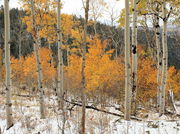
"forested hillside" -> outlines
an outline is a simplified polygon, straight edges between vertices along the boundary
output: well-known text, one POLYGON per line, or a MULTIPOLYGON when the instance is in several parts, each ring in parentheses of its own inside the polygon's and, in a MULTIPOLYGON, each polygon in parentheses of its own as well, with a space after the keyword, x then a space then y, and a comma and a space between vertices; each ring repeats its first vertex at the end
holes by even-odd
POLYGON ((120 5, 121 1, 103 0, 19 0, 18 8, 9 8, 15 6, 10 4, 10 0, 4 0, 4 5, 0 7, 0 117, 0 134, 136 134, 180 134, 180 126, 180 34, 179 30, 180 22, 180 3, 176 0, 124 0, 124 6, 120 5), (65 8, 71 10, 75 6, 82 6, 78 9, 81 15, 63 13, 65 8), (116 11, 117 6, 123 9, 116 11), (109 21, 103 21, 106 17, 109 21))
MULTIPOLYGON (((22 56, 26 56, 28 54, 32 53, 33 49, 33 41, 31 33, 27 32, 26 28, 27 26, 18 19, 24 16, 25 16, 25 11, 17 9, 12 9, 10 10, 11 22, 11 51, 12 55, 16 58, 18 58, 19 52, 19 42, 21 39, 22 52, 22 56)), ((113 57, 120 56, 118 55, 123 55, 124 51, 124 31, 122 28, 113 26, 106 24, 102 24, 101 22, 97 22, 97 33, 102 41, 103 40, 110 39, 107 49, 113 49, 117 50, 113 52, 113 57)), ((168 41, 169 57, 169 66, 175 66, 175 68, 179 69, 180 67, 180 47, 179 43, 180 38, 180 34, 170 28, 169 31, 168 41)), ((146 47, 147 47, 148 43, 147 45, 146 33, 143 27, 139 27, 138 34, 138 44, 142 45, 146 47)), ((1 48, 5 47, 3 46, 4 41, 3 35, 4 29, 4 12, 3 14, 4 9, 5 8, 1 7, 0 12, 0 29, 1 37, 0 35, 1 44, 1 48)), ((73 23, 74 23, 79 20, 80 24, 75 26, 77 29, 83 26, 83 18, 79 18, 75 16, 72 16, 73 23)), ((88 28, 88 32, 89 36, 94 36, 94 30, 93 25, 89 25, 88 28)), ((73 37, 68 37, 68 41, 67 41, 63 43, 70 46, 73 47, 73 37)), ((51 43, 51 47, 55 58, 56 55, 56 50, 57 46, 56 43, 51 43)), ((44 38, 42 38, 42 46, 48 46, 48 41, 44 38)), ((152 30, 148 32, 154 37, 153 32, 152 30)), ((64 51, 64 60, 66 63, 66 55, 64 51)), ((156 42, 152 38, 152 43, 156 42)))

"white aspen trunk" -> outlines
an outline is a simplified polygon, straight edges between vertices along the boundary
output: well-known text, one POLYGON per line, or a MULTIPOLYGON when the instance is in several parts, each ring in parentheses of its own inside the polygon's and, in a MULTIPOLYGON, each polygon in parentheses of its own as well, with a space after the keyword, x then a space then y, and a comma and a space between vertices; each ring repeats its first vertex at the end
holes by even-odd
POLYGON ((57 78, 58 76, 57 80, 58 84, 57 82, 58 97, 58 101, 59 109, 60 107, 63 113, 63 121, 62 130, 62 134, 64 134, 65 124, 66 119, 65 115, 64 106, 64 99, 63 101, 64 94, 63 81, 64 83, 63 78, 64 80, 63 71, 63 62, 62 47, 62 36, 61 21, 61 0, 58 0, 57 13, 57 32, 58 36, 57 34, 58 38, 58 67, 57 71, 58 71, 57 75, 58 73, 57 78))
POLYGON ((130 78, 131 73, 130 56, 130 31, 129 14, 129 0, 125 0, 125 116, 125 120, 130 120, 131 110, 131 96, 132 98, 131 92, 132 94, 131 88, 131 84, 130 80, 131 76, 130 78))
POLYGON ((41 119, 44 119, 45 117, 44 99, 44 93, 42 79, 43 79, 41 66, 40 60, 39 49, 40 45, 41 47, 41 42, 38 28, 37 28, 35 20, 35 15, 34 2, 35 1, 31 0, 31 7, 32 23, 32 30, 33 28, 32 35, 35 42, 34 45, 34 51, 36 59, 37 70, 38 76, 38 88, 40 95, 39 93, 40 109, 40 113, 41 119))
POLYGON ((137 8, 138 0, 134 0, 133 3, 133 22, 132 37, 132 113, 134 114, 136 113, 137 101, 136 103, 137 89, 137 8))
POLYGON ((97 33, 97 22, 95 18, 94 22, 94 26, 93 24, 95 35, 96 37, 97 33))
POLYGON ((44 97, 43 82, 42 84, 43 77, 42 72, 41 65, 40 61, 39 48, 41 45, 40 37, 39 36, 39 32, 38 35, 38 39, 36 43, 34 43, 34 50, 36 58, 37 69, 38 75, 38 87, 40 94, 40 108, 41 118, 44 119, 45 117, 44 102, 44 97))
POLYGON ((155 24, 156 22, 155 27, 155 35, 156 41, 157 55, 157 108, 159 109, 161 97, 160 97, 161 95, 160 94, 161 80, 162 65, 162 57, 160 57, 161 53, 160 40, 160 32, 159 17, 157 16, 155 16, 155 22, 156 20, 155 24))
POLYGON ((167 25, 166 10, 166 3, 164 0, 162 4, 163 20, 163 26, 162 41, 163 54, 162 65, 162 76, 161 85, 162 83, 161 92, 161 101, 160 110, 160 114, 164 114, 165 110, 165 98, 166 84, 167 76, 168 60, 168 55, 167 40, 167 25))
POLYGON ((0 85, 1 85, 3 81, 2 77, 2 73, 3 63, 3 51, 0 47, 0 85))
POLYGON ((169 95, 169 102, 170 100, 169 104, 170 102, 173 109, 173 113, 176 114, 178 110, 177 109, 176 104, 175 106, 174 95, 172 89, 171 89, 168 91, 169 95))
POLYGON ((7 129, 8 129, 13 126, 12 115, 12 110, 11 93, 11 71, 10 54, 10 24, 9 7, 9 0, 4 0, 4 15, 5 31, 5 61, 6 77, 6 83, 5 81, 6 87, 6 115, 7 127, 6 125, 7 129))
POLYGON ((58 0, 57 16, 57 32, 58 36, 57 34, 58 38, 58 67, 57 72, 58 70, 57 77, 58 77, 57 80, 58 84, 57 82, 58 99, 59 108, 61 108, 62 110, 63 106, 63 91, 64 93, 63 88, 63 62, 62 47, 61 49, 62 45, 62 37, 61 22, 61 8, 60 3, 61 5, 61 0, 58 0))
POLYGON ((86 48, 87 38, 86 40, 87 36, 87 27, 89 12, 89 1, 91 0, 86 0, 86 4, 84 8, 85 12, 84 30, 84 37, 82 47, 82 68, 81 72, 82 80, 81 79, 82 87, 82 93, 81 97, 82 101, 82 113, 81 124, 81 128, 80 132, 81 134, 85 134, 85 128, 86 112, 86 96, 84 92, 85 92, 86 86, 85 71, 86 54, 86 48))

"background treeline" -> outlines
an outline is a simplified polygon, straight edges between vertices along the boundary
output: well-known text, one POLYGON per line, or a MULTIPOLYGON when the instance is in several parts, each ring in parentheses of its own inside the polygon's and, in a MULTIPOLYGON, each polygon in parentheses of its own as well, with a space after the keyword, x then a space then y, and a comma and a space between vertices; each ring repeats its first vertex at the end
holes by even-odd
MULTIPOLYGON (((123 58, 124 56, 124 29, 122 28, 96 22, 96 31, 94 27, 94 21, 90 20, 89 19, 87 27, 87 46, 85 74, 86 80, 86 88, 89 99, 93 99, 97 103, 109 101, 112 98, 123 103, 124 99, 124 68, 125 62, 123 58)), ((11 48, 12 84, 19 89, 23 89, 31 94, 36 93, 38 86, 37 76, 36 57, 33 49, 34 41, 32 34, 31 19, 27 10, 26 12, 18 9, 11 9, 10 13, 11 21, 11 38, 10 42, 11 48)), ((81 47, 83 44, 83 32, 84 18, 65 14, 62 14, 62 25, 61 23, 62 31, 62 46, 64 69, 64 89, 69 95, 69 93, 79 98, 79 95, 82 89, 81 77, 81 65, 82 51, 81 47)), ((154 37, 154 32, 152 28, 151 27, 138 27, 138 45, 137 49, 138 53, 138 97, 137 101, 140 103, 144 102, 150 102, 149 99, 156 103, 157 89, 157 83, 156 78, 157 74, 156 53, 156 47, 154 37)), ((43 12, 36 12, 43 18, 37 17, 35 21, 40 28, 40 58, 43 76, 43 80, 42 81, 45 88, 52 89, 57 89, 58 50, 56 24, 55 14, 50 12, 47 14, 43 12)), ((179 34, 171 32, 169 32, 168 40, 169 58, 169 63, 167 85, 167 90, 172 89, 175 94, 176 99, 180 98, 179 93, 179 85, 180 81, 179 76, 180 55, 179 51, 180 47, 179 42, 179 34)), ((0 31, 1 35, 1 64, 0 68, 1 72, 1 78, 5 80, 5 71, 3 59, 4 51, 4 34, 3 7, 1 7, 0 18, 1 27, 0 31)), ((47 94, 54 90, 44 90, 47 94)), ((19 92, 22 90, 15 90, 19 92)))
MULTIPOLYGON (((28 27, 23 23, 22 22, 20 18, 24 17, 26 15, 25 11, 21 10, 17 8, 14 8, 10 10, 11 25, 11 54, 16 58, 18 58, 19 54, 19 42, 21 39, 21 53, 24 57, 33 52, 33 41, 31 33, 27 32, 26 28, 28 27)), ((113 26, 111 26, 107 24, 103 24, 99 22, 97 22, 96 31, 99 36, 100 39, 103 40, 109 39, 108 45, 105 50, 115 49, 111 58, 117 57, 119 55, 123 55, 124 51, 124 30, 121 28, 113 26)), ((168 37, 168 49, 169 54, 168 61, 169 66, 175 66, 176 69, 180 69, 180 47, 179 42, 180 34, 172 30, 174 28, 169 28, 168 37)), ((153 32, 150 27, 149 33, 146 32, 143 27, 139 27, 138 30, 138 44, 145 46, 148 54, 148 47, 153 47, 153 43, 155 42, 153 36, 154 36, 153 32), (147 40, 147 36, 152 36, 148 39, 152 39, 150 41, 152 45, 148 46, 147 40)), ((4 47, 4 10, 2 5, 0 8, 0 46, 2 50, 4 47)), ((68 37, 67 41, 63 41, 63 45, 68 45, 72 48, 77 46, 72 45, 73 43, 74 38, 72 37, 68 37)), ((77 26, 77 28, 83 26, 83 23, 84 19, 80 17, 74 16, 73 15, 73 20, 81 22, 77 26)), ((53 57, 56 58, 57 56, 56 52, 57 48, 57 44, 55 43, 51 43, 51 48, 53 53, 53 57)), ((89 24, 88 27, 88 35, 93 36, 94 36, 94 29, 93 25, 89 24)), ((48 47, 49 43, 46 39, 42 38, 41 41, 42 46, 47 47, 48 47)), ((64 64, 67 65, 67 51, 64 50, 63 56, 64 58, 64 64)))

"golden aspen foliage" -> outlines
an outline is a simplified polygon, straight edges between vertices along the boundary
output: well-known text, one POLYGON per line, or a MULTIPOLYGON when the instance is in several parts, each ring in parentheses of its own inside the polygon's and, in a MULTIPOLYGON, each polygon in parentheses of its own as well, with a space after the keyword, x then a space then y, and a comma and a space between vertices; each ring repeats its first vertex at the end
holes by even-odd
MULTIPOLYGON (((56 25, 57 21, 56 17, 56 2, 55 2, 52 0, 35 0, 35 23, 38 29, 37 29, 40 34, 41 39, 42 38, 46 38, 47 39, 49 43, 53 43, 57 41, 57 32, 56 25)), ((62 22, 61 24, 63 35, 67 37, 66 38, 71 34, 71 30, 73 26, 74 22, 73 21, 73 17, 72 15, 62 14, 62 22)), ((23 22, 27 25, 27 31, 32 33, 32 19, 30 15, 30 5, 29 0, 22 0, 24 9, 26 10, 26 16, 22 18, 23 22)))
POLYGON ((17 85, 19 82, 24 83, 25 81, 25 77, 23 76, 25 76, 23 71, 24 67, 24 60, 25 62, 24 58, 18 59, 17 59, 13 57, 11 58, 12 72, 12 78, 14 82, 18 82, 17 85))
POLYGON ((147 58, 141 58, 138 63, 138 90, 139 88, 138 93, 138 98, 141 100, 147 100, 151 98, 156 97, 156 90, 157 92, 156 87, 157 89, 156 73, 157 72, 156 70, 155 63, 151 60, 153 59, 147 58))
MULTIPOLYGON (((21 60, 13 58, 12 59, 12 72, 13 78, 16 82, 17 78, 22 82, 20 83, 28 84, 26 85, 30 84, 27 82, 36 83, 37 81, 37 77, 36 70, 37 72, 36 62, 35 58, 34 53, 29 55, 25 58, 21 58, 21 60)), ((40 50, 40 54, 41 60, 40 58, 42 69, 43 74, 44 78, 43 81, 45 84, 49 82, 50 81, 52 81, 55 76, 56 71, 55 70, 54 65, 53 67, 50 63, 51 57, 50 58, 51 51, 49 49, 45 48, 41 48, 40 50)))
POLYGON ((86 68, 85 71, 86 69, 87 86, 86 84, 87 91, 96 90, 103 90, 109 92, 109 90, 113 90, 117 85, 116 86, 117 81, 120 81, 120 79, 123 74, 124 73, 120 74, 119 65, 117 61, 109 59, 112 55, 112 51, 109 51, 105 52, 104 45, 99 39, 95 37, 90 43, 90 47, 87 54, 86 68))
POLYGON ((77 91, 81 89, 81 58, 78 56, 74 54, 73 53, 70 57, 69 55, 69 65, 65 67, 65 77, 66 77, 68 81, 67 83, 72 83, 70 84, 69 85, 68 90, 72 90, 77 91))
MULTIPOLYGON (((102 41, 95 37, 92 41, 91 39, 88 46, 89 47, 88 52, 86 55, 86 62, 85 75, 87 83, 86 86, 86 91, 88 92, 92 92, 96 90, 101 91, 101 90, 108 93, 111 93, 112 91, 117 89, 116 87, 118 86, 120 81, 123 81, 124 72, 123 71, 124 69, 122 64, 116 60, 111 60, 110 58, 112 55, 112 51, 105 52, 104 49, 104 45, 102 41)), ((68 80, 72 82, 70 89, 80 89, 81 87, 80 83, 81 81, 81 57, 74 54, 72 54, 69 58, 70 64, 66 69, 68 80)))
POLYGON ((166 84, 167 88, 165 89, 170 90, 171 90, 175 93, 173 94, 176 94, 176 97, 180 98, 180 94, 179 96, 180 90, 180 70, 176 70, 175 67, 170 67, 168 70, 168 71, 167 86, 166 84))

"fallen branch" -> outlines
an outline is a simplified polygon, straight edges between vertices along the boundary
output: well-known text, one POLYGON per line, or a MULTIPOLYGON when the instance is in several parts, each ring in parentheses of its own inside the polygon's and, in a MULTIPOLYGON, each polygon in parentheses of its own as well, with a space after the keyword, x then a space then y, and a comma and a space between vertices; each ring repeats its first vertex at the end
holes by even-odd
MULTIPOLYGON (((87 104, 86 109, 93 109, 93 110, 101 112, 112 115, 119 117, 124 117, 124 115, 123 114, 119 114, 111 112, 101 109, 95 108, 97 107, 89 106, 87 104)), ((64 99, 65 102, 78 106, 80 106, 81 108, 82 104, 69 101, 69 100, 64 99)), ((131 116, 131 119, 134 120, 138 121, 142 121, 143 120, 134 116, 131 116)))
POLYGON ((173 112, 166 109, 165 110, 165 115, 168 114, 166 115, 170 114, 168 115, 174 115, 178 117, 180 117, 180 114, 177 114, 176 112, 176 114, 173 112))

